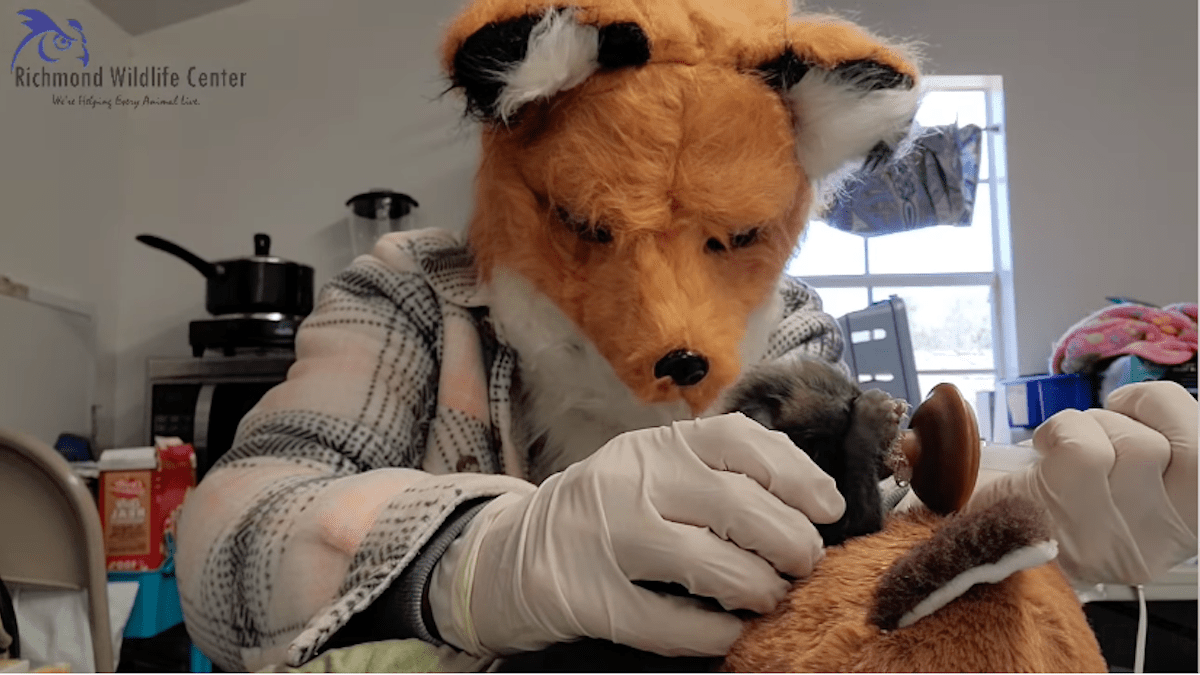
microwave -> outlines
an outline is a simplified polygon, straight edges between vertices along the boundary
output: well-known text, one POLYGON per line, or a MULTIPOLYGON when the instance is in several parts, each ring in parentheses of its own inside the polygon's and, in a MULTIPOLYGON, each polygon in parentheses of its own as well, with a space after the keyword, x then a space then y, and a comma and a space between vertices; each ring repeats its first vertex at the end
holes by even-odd
POLYGON ((243 417, 255 406, 265 393, 285 379, 288 369, 294 361, 294 353, 286 352, 264 355, 207 356, 198 358, 150 358, 147 363, 146 435, 148 444, 153 444, 155 436, 173 436, 191 444, 195 450, 197 462, 197 480, 203 477, 216 461, 231 448, 237 427, 243 417))

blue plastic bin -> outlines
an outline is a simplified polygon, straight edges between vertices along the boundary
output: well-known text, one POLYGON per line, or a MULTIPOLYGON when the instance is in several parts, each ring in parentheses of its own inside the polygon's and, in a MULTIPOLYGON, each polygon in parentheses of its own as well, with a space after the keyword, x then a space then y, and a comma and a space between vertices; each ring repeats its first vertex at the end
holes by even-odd
POLYGON ((1005 392, 1010 427, 1034 428, 1056 413, 1066 409, 1084 410, 1092 407, 1094 396, 1092 386, 1086 378, 1077 374, 1064 374, 1027 377, 1001 382, 1005 392))
MULTIPOLYGON (((174 538, 168 534, 167 541, 169 556, 158 570, 142 572, 108 572, 108 581, 138 582, 139 588, 132 611, 123 633, 124 638, 145 638, 152 637, 183 622, 182 610, 174 566, 174 538)), ((212 673, 212 663, 193 643, 189 650, 189 666, 192 673, 212 673)))
POLYGON ((139 590, 129 619, 123 634, 125 638, 145 638, 154 636, 182 622, 183 617, 172 557, 167 560, 160 569, 146 572, 108 572, 109 581, 133 581, 139 583, 139 590))
POLYGON ((211 673, 213 670, 213 663, 193 644, 190 649, 190 664, 191 672, 196 673, 211 673))

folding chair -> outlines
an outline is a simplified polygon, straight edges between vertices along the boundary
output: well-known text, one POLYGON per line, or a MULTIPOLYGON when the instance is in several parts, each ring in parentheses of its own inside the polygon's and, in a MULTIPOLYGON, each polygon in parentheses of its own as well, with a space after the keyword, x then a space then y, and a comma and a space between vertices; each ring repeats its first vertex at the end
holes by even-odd
POLYGON ((0 519, 4 524, 0 529, 0 577, 7 582, 36 587, 87 591, 94 666, 98 672, 111 672, 115 666, 110 626, 104 544, 99 514, 91 494, 81 479, 72 472, 66 460, 49 446, 28 435, 0 428, 0 519))

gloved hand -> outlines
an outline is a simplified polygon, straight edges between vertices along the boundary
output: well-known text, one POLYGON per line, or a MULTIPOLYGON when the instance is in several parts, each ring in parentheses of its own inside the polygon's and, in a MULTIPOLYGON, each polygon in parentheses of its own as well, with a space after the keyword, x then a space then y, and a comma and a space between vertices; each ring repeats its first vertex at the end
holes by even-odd
POLYGON ((724 655, 739 634, 742 622, 732 614, 703 607, 696 599, 656 593, 634 584, 636 580, 680 583, 696 595, 714 598, 725 608, 769 612, 783 599, 791 584, 779 574, 806 577, 823 554, 822 541, 811 522, 836 522, 846 506, 833 481, 783 434, 766 429, 738 412, 622 434, 588 458, 549 478, 529 494, 503 494, 481 510, 434 568, 429 593, 435 623, 444 640, 472 654, 525 652, 581 637, 596 637, 666 655, 724 655))
POLYGON ((981 508, 1011 493, 1033 497, 1048 508, 1059 545, 1059 562, 1070 578, 1087 583, 1139 584, 1151 581, 1197 553, 1197 402, 1180 385, 1163 381, 1127 385, 1113 391, 1106 403, 1106 409, 1066 410, 1051 417, 1036 430, 1032 441, 1042 458, 1024 472, 1008 474, 977 489, 967 509, 981 508))

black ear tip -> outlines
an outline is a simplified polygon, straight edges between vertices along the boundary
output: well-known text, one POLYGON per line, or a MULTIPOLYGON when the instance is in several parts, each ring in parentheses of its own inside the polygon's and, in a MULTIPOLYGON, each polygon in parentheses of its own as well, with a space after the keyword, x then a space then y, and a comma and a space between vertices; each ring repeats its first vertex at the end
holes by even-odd
POLYGON ((864 91, 874 91, 886 89, 911 89, 915 84, 913 78, 886 64, 868 59, 862 59, 843 63, 834 69, 834 73, 838 75, 842 80, 849 82, 857 89, 864 91))
POLYGON ((607 25, 599 28, 599 49, 598 60, 602 68, 616 68, 642 65, 649 61, 650 55, 650 45, 648 37, 636 23, 626 22, 607 25))
POLYGON ((496 116, 495 108, 503 87, 502 83, 497 82, 457 69, 452 79, 452 88, 462 89, 466 98, 466 115, 483 120, 491 119, 496 116))
MULTIPOLYGON (((838 79, 847 83, 853 88, 860 91, 874 91, 886 89, 911 89, 914 85, 913 78, 888 65, 869 59, 861 59, 842 63, 831 70, 838 79)), ((770 87, 780 91, 786 91, 801 80, 812 67, 789 49, 776 58, 760 65, 756 69, 770 87)))
POLYGON ((778 57, 761 65, 756 69, 763 77, 769 86, 781 92, 785 92, 802 79, 810 67, 790 49, 785 51, 778 57))
POLYGON ((529 39, 534 27, 543 17, 531 14, 504 21, 489 23, 467 37, 454 55, 451 78, 453 87, 462 89, 467 97, 467 113, 480 118, 491 119, 496 117, 495 107, 504 86, 502 75, 526 57, 529 39))
MULTIPOLYGON (((489 23, 466 38, 454 54, 451 77, 452 88, 463 89, 467 99, 467 114, 485 121, 494 121, 499 117, 496 107, 505 87, 504 76, 526 58, 531 34, 540 21, 545 18, 545 14, 529 14, 511 19, 489 23)), ((650 57, 650 43, 645 33, 636 23, 624 22, 600 27, 597 60, 601 68, 616 68, 646 64, 650 57)))

